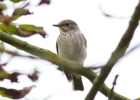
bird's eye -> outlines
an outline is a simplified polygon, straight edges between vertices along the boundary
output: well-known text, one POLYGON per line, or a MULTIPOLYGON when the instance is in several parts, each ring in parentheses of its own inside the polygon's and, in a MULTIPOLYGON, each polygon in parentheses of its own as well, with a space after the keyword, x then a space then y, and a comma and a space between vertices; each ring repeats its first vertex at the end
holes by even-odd
POLYGON ((69 26, 69 24, 67 23, 64 25, 69 26))

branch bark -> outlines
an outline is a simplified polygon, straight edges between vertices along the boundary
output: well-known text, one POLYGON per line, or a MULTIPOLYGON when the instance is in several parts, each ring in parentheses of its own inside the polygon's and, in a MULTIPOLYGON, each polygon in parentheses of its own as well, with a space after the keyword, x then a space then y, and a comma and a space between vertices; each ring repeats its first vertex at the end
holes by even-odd
POLYGON ((13 56, 24 57, 34 59, 41 59, 39 58, 32 56, 31 56, 27 55, 29 56, 20 54, 16 51, 13 51, 0 47, 0 52, 4 52, 8 54, 13 56))
POLYGON ((135 9, 134 14, 133 14, 128 26, 127 30, 126 31, 120 41, 116 49, 112 54, 110 58, 104 67, 102 67, 101 72, 99 76, 99 77, 96 78, 93 83, 94 85, 91 89, 89 93, 86 98, 86 100, 94 100, 95 97, 97 93, 103 84, 105 80, 111 71, 113 67, 120 58, 123 57, 133 37, 135 31, 139 23, 140 15, 140 2, 139 2, 135 9))

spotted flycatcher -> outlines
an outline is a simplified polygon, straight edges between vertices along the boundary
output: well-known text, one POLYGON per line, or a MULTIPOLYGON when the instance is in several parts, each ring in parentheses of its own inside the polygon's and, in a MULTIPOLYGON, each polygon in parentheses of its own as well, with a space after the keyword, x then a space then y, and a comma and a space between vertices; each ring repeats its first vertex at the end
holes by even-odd
MULTIPOLYGON (((69 60, 79 64, 83 65, 84 61, 86 58, 87 54, 86 49, 87 47, 86 40, 84 36, 80 30, 76 22, 75 22, 71 20, 64 20, 60 22, 56 25, 52 25, 58 27, 60 31, 59 37, 57 38, 56 47, 58 55, 59 55, 69 60)), ((75 90, 79 90, 83 91, 84 89, 81 76, 79 75, 80 77, 78 78, 74 76, 77 76, 73 74, 67 70, 64 70, 64 72, 69 82, 72 81, 73 83, 73 89, 75 90)))

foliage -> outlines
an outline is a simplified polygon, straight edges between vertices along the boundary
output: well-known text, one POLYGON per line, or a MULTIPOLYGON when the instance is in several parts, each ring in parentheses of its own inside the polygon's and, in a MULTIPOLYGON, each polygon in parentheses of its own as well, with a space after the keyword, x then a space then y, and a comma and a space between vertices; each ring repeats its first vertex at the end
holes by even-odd
MULTIPOLYGON (((7 4, 5 4, 4 0, 0 0, 0 29, 8 34, 15 35, 17 35, 21 37, 27 37, 31 36, 35 34, 40 34, 44 39, 46 35, 47 35, 43 28, 44 27, 39 27, 34 25, 28 24, 22 24, 14 23, 17 19, 23 16, 32 15, 34 14, 27 8, 30 6, 30 2, 29 2, 26 0, 10 0, 12 5, 13 4, 15 5, 19 3, 23 4, 19 7, 14 9, 12 15, 8 15, 4 13, 6 10, 10 9, 7 4)), ((5 70, 2 68, 9 62, 2 64, 0 64, 0 81, 4 81, 2 80, 7 79, 11 81, 11 82, 15 82, 18 83, 18 76, 23 75, 27 75, 28 78, 33 82, 38 80, 38 71, 36 70, 32 71, 34 72, 30 74, 28 74, 17 72, 9 73, 5 70)), ((1 96, 6 97, 14 99, 18 99, 22 98, 30 92, 30 90, 35 86, 28 86, 30 87, 26 87, 21 90, 11 89, 6 88, 2 87, 0 87, 0 95, 3 95, 1 96)), ((1 54, 5 52, 6 52, 11 55, 14 56, 26 57, 34 59, 38 59, 37 57, 29 56, 27 56, 21 55, 14 51, 7 50, 5 49, 3 43, 5 42, 0 42, 0 50, 1 54)), ((39 4, 37 6, 44 4, 50 4, 50 0, 40 0, 39 4)))

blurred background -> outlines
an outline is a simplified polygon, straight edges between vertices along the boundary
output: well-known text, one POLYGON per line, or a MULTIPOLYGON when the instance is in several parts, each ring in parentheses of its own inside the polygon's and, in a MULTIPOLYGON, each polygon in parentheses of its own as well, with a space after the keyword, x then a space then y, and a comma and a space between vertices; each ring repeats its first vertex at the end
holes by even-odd
MULTIPOLYGON (((3 13, 11 15, 16 7, 18 7, 24 3, 30 2, 30 6, 26 8, 28 8, 30 12, 34 13, 31 15, 22 16, 13 23, 28 24, 32 24, 41 27, 43 27, 47 34, 45 38, 44 38, 38 34, 33 35, 29 37, 24 38, 26 37, 14 36, 31 44, 51 51, 56 53, 56 49, 55 44, 56 44, 56 40, 59 34, 59 29, 52 26, 54 24, 56 24, 62 20, 66 19, 70 19, 75 21, 79 25, 80 29, 86 37, 87 41, 87 51, 88 55, 86 60, 84 64, 85 67, 92 66, 90 65, 97 66, 104 65, 107 61, 116 47, 121 38, 128 26, 130 19, 139 0, 87 0, 89 1, 81 0, 50 0, 50 5, 44 4, 37 6, 40 0, 29 0, 14 4, 9 1, 10 0, 5 0, 4 3, 8 5, 8 9, 3 13)), ((8 72, 11 73, 17 71, 23 73, 31 73, 37 69, 39 77, 36 82, 32 82, 26 75, 22 75, 18 76, 18 83, 12 83, 8 80, 4 80, 0 82, 0 86, 2 87, 18 89, 19 90, 32 85, 36 86, 23 98, 20 100, 83 100, 89 91, 92 85, 89 80, 82 76, 85 89, 83 92, 79 91, 72 91, 72 84, 68 82, 64 74, 59 70, 57 66, 51 63, 41 59, 33 59, 26 57, 13 57, 7 53, 1 53, 0 63, 4 63, 7 62, 6 66, 2 67, 8 72)), ((140 97, 139 91, 140 89, 140 82, 139 78, 140 74, 140 48, 137 48, 132 52, 118 61, 109 75, 105 82, 107 86, 111 88, 116 74, 119 75, 116 86, 114 91, 120 94, 132 99, 140 97)), ((135 34, 128 49, 129 50, 136 45, 140 43, 140 29, 139 25, 135 32, 135 34)), ((19 54, 28 56, 29 54, 23 51, 17 49, 5 43, 4 44, 5 49, 12 51, 17 51, 19 54)), ((108 100, 105 96, 99 92, 96 96, 95 100, 108 100)), ((0 96, 0 100, 8 100, 10 99, 0 96)), ((100 71, 100 69, 94 71, 98 74, 100 71)))

